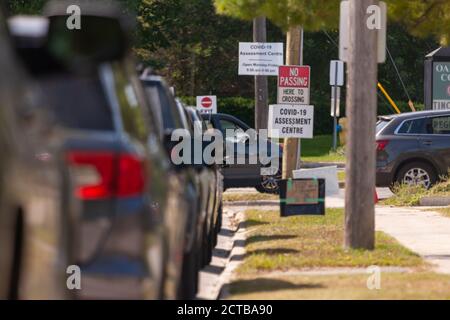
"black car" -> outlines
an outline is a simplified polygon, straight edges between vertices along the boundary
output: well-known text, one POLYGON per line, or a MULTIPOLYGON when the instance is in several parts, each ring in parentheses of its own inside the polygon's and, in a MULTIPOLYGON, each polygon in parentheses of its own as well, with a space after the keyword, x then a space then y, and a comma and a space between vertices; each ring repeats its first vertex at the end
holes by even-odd
POLYGON ((0 162, 0 299, 65 299, 71 296, 66 284, 68 268, 71 264, 71 258, 73 253, 69 230, 72 219, 77 213, 78 202, 73 194, 73 186, 65 156, 64 147, 66 130, 56 125, 52 119, 51 115, 41 108, 44 103, 43 96, 38 87, 28 75, 20 60, 16 58, 16 54, 7 32, 5 17, 0 10, 0 147, 1 151, 0 162))
POLYGON ((442 111, 425 111, 386 116, 380 116, 376 126, 377 157, 376 174, 376 184, 380 187, 391 187, 396 184, 420 185, 428 189, 439 180, 441 176, 446 176, 450 167, 450 110, 442 111))
MULTIPOLYGON (((217 243, 217 237, 222 225, 222 196, 224 187, 222 169, 220 165, 218 165, 217 157, 223 153, 223 145, 212 154, 211 165, 205 165, 204 168, 208 171, 209 175, 208 180, 213 182, 210 191, 210 195, 213 200, 212 219, 210 228, 211 232, 209 236, 209 242, 214 248, 217 243)), ((205 139, 205 136, 209 134, 208 128, 199 111, 192 107, 184 107, 187 117, 189 125, 189 129, 192 136, 194 136, 196 131, 201 133, 202 141, 202 145, 204 149, 208 144, 209 139, 205 139)), ((211 254, 211 248, 208 253, 211 254)))
POLYGON ((282 153, 282 147, 268 140, 262 139, 261 143, 257 143, 259 139, 257 134, 248 134, 246 131, 251 129, 247 124, 232 115, 217 113, 219 114, 203 114, 202 117, 207 122, 207 126, 221 131, 225 141, 224 161, 223 172, 225 189, 239 187, 254 187, 259 191, 265 193, 278 193, 279 189, 278 181, 281 179, 282 153), (261 162, 261 155, 267 156, 270 161, 266 163, 261 162), (231 135, 227 135, 227 130, 233 130, 237 133, 231 135), (257 148, 251 148, 249 144, 253 144, 257 148))
POLYGON ((81 211, 71 223, 71 243, 75 252, 71 262, 81 268, 81 290, 75 292, 75 298, 120 299, 134 299, 177 298, 181 279, 181 269, 184 247, 187 204, 184 200, 184 191, 176 173, 172 171, 147 106, 147 100, 137 75, 128 43, 130 31, 118 8, 103 4, 100 8, 92 2, 81 2, 83 28, 75 33, 66 28, 66 7, 74 1, 57 1, 49 4, 45 11, 49 24, 48 33, 43 42, 20 41, 19 54, 26 60, 48 101, 48 107, 57 122, 71 131, 65 145, 66 156, 77 179, 76 195, 81 202, 81 211), (44 61, 46 68, 39 68, 35 61, 44 61), (60 49, 63 42, 65 50, 60 49))
MULTIPOLYGON (((213 182, 210 178, 210 172, 206 170, 202 164, 188 163, 182 163, 176 164, 172 160, 173 168, 183 182, 186 197, 189 197, 188 204, 189 214, 186 234, 187 232, 183 270, 182 295, 191 297, 193 293, 197 291, 198 279, 198 273, 201 268, 208 263, 210 256, 211 246, 206 235, 210 235, 210 228, 214 207, 214 200, 211 194, 213 182)), ((181 133, 189 136, 187 119, 183 109, 177 103, 170 89, 164 80, 160 77, 144 73, 141 78, 142 83, 145 88, 149 102, 150 110, 155 116, 159 125, 160 137, 163 140, 167 155, 172 158, 174 148, 178 142, 172 140, 172 135, 175 130, 185 130, 181 133)))

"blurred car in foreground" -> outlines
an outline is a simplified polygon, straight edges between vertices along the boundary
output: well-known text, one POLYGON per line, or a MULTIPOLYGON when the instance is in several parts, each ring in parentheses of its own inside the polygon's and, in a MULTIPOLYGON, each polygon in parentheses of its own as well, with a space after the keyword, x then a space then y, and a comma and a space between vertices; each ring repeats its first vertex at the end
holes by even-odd
POLYGON ((428 189, 434 185, 442 176, 446 176, 450 167, 450 111, 426 111, 386 116, 380 116, 376 128, 377 157, 376 176, 376 184, 380 187, 391 187, 395 184, 420 185, 428 189))
POLYGON ((41 108, 44 102, 43 97, 37 86, 27 75, 21 63, 16 57, 14 49, 6 32, 6 20, 0 11, 0 148, 2 152, 0 158, 0 299, 60 299, 71 298, 66 286, 66 272, 73 254, 69 228, 76 213, 77 203, 73 193, 72 184, 63 149, 66 131, 55 124, 49 114, 41 108))
POLYGON ((251 129, 248 125, 231 115, 218 113, 219 114, 203 114, 202 117, 206 121, 208 126, 221 131, 226 142, 225 151, 225 155, 223 171, 225 188, 254 187, 260 192, 265 193, 278 193, 279 189, 278 181, 281 179, 282 153, 282 147, 273 143, 269 140, 265 140, 258 144, 256 148, 250 148, 250 143, 255 143, 259 140, 257 134, 252 136, 248 135, 246 131, 251 129), (270 160, 270 164, 264 164, 260 161, 263 154, 267 156, 270 160), (232 135, 227 135, 227 130, 232 130, 236 133, 232 135), (261 168, 270 169, 266 171, 261 168))
POLYGON ((48 105, 57 122, 70 130, 70 136, 65 145, 65 151, 72 170, 77 179, 77 195, 82 205, 81 212, 71 224, 72 245, 75 251, 72 263, 81 267, 81 290, 74 292, 76 298, 103 299, 136 299, 177 298, 180 279, 184 244, 184 230, 187 205, 181 196, 184 192, 176 175, 170 169, 170 164, 152 124, 152 115, 148 112, 147 101, 135 70, 134 62, 130 57, 129 35, 131 31, 121 17, 121 11, 116 6, 81 1, 83 28, 74 32, 66 28, 66 8, 73 1, 57 1, 49 4, 44 12, 49 21, 47 38, 41 42, 20 41, 19 51, 28 64, 39 84, 47 97, 48 105), (46 68, 37 68, 36 61, 46 62, 46 68))

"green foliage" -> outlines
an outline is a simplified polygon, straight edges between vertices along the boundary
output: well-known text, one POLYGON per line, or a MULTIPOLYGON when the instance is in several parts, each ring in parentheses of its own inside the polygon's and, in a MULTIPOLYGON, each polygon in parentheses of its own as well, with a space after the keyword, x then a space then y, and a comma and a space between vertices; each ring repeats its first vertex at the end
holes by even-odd
POLYGON ((383 204, 387 205, 400 206, 416 206, 420 204, 420 200, 425 197, 440 196, 446 197, 450 196, 450 180, 445 180, 433 186, 430 190, 427 190, 423 187, 419 186, 397 185, 394 187, 395 195, 387 200, 383 201, 383 204))
MULTIPOLYGON (((250 19, 259 16, 266 16, 276 24, 285 30, 292 26, 302 25, 306 30, 320 30, 337 27, 337 23, 339 18, 339 6, 340 0, 304 0, 300 1, 284 0, 214 0, 218 13, 225 14, 244 19, 250 19)), ((413 35, 423 37, 433 36, 441 41, 442 44, 447 45, 450 39, 450 2, 443 0, 397 0, 388 2, 388 10, 391 21, 399 22, 405 26, 413 35)))
POLYGON ((218 12, 224 14, 231 15, 240 18, 247 19, 251 19, 258 16, 265 16, 286 31, 291 26, 301 25, 307 30, 319 30, 332 27, 337 27, 339 19, 339 11, 340 0, 305 0, 301 1, 281 0, 215 0, 215 4, 218 12))
POLYGON ((395 21, 401 22, 414 35, 424 37, 434 36, 436 38, 440 40, 443 45, 448 45, 450 38, 450 2, 441 0, 398 0, 389 2, 389 17, 395 21))

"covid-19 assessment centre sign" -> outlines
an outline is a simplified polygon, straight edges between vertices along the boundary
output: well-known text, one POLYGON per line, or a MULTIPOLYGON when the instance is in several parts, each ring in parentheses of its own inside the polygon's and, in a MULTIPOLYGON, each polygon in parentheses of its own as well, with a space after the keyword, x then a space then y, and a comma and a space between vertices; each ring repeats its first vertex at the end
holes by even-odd
POLYGON ((278 76, 278 67, 284 64, 284 47, 283 43, 271 43, 241 42, 239 45, 239 75, 268 76, 278 76))

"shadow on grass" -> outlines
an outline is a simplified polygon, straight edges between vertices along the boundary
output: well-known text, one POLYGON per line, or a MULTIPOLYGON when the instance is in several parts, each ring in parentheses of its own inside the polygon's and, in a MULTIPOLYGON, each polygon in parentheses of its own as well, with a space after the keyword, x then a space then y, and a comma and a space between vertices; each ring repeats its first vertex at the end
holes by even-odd
POLYGON ((302 289, 317 289, 324 288, 322 284, 306 283, 296 284, 288 281, 266 278, 255 278, 257 279, 244 280, 240 280, 230 283, 230 290, 232 294, 246 294, 258 292, 270 292, 283 290, 302 289))
POLYGON ((299 253, 300 251, 295 249, 283 248, 275 248, 273 249, 261 249, 253 250, 248 252, 247 255, 258 255, 262 254, 267 255, 273 255, 288 254, 292 254, 299 253))
POLYGON ((244 221, 244 227, 246 228, 258 226, 264 225, 268 225, 270 223, 266 222, 260 221, 252 219, 251 219, 244 221))
POLYGON ((300 251, 294 249, 282 248, 277 248, 275 249, 259 249, 250 251, 243 254, 236 255, 236 254, 231 257, 231 261, 242 261, 247 257, 255 255, 269 255, 271 256, 285 254, 294 254, 300 252, 300 251))
POLYGON ((253 236, 249 237, 246 241, 247 245, 259 242, 270 241, 283 240, 287 240, 297 238, 297 236, 295 235, 272 235, 268 236, 253 236))

